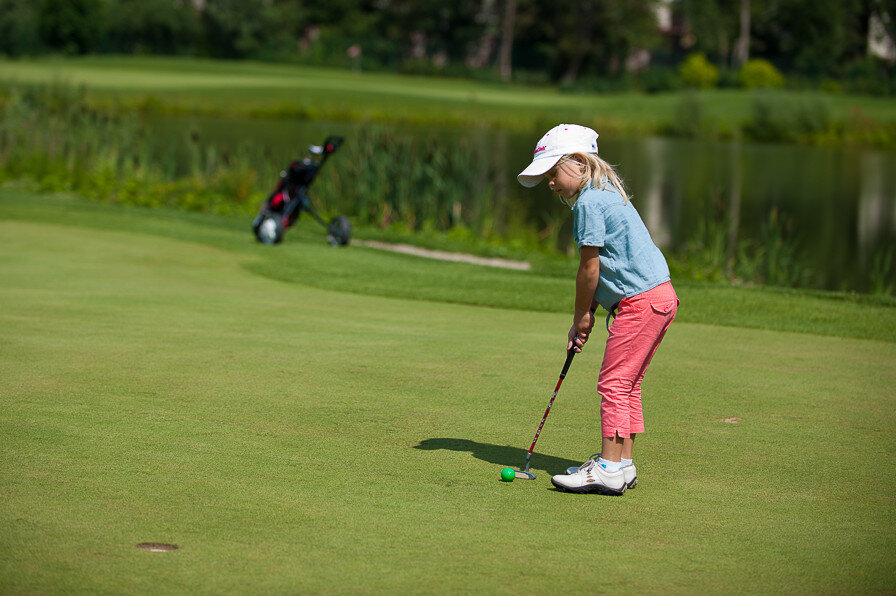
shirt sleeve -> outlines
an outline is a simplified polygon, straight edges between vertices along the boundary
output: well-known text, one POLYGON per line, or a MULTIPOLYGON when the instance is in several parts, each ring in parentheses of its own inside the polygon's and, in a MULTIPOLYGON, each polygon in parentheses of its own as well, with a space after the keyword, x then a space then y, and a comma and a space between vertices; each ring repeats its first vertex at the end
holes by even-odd
POLYGON ((602 211, 596 203, 582 197, 576 203, 573 209, 574 213, 574 237, 578 247, 587 246, 604 247, 606 233, 604 216, 602 211))

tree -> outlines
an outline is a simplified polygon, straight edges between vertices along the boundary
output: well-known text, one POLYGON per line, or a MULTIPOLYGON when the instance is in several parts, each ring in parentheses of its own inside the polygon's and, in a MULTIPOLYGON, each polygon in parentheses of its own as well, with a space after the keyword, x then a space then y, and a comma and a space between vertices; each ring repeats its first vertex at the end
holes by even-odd
POLYGON ((482 0, 459 0, 452 2, 441 0, 429 0, 401 1, 379 0, 377 6, 385 25, 382 30, 391 41, 399 46, 401 55, 419 61, 431 61, 438 56, 437 62, 443 66, 450 62, 469 62, 471 55, 475 56, 488 34, 483 32, 483 27, 487 26, 493 6, 484 6, 482 0))
POLYGON ((656 0, 628 0, 621 2, 614 0, 561 0, 554 3, 539 3, 540 14, 535 26, 544 28, 546 40, 542 43, 551 43, 554 62, 554 73, 568 82, 578 79, 583 72, 615 75, 621 72, 630 53, 638 49, 652 49, 659 41, 656 17, 656 0))
POLYGON ((0 0, 0 53, 15 56, 37 52, 40 48, 40 38, 38 32, 38 12, 32 0, 0 0))
POLYGON ((278 22, 278 13, 270 0, 207 0, 201 15, 201 20, 206 50, 211 56, 219 58, 245 58, 256 54, 267 44, 267 37, 277 30, 278 22))
POLYGON ((466 63, 473 68, 483 68, 489 64, 499 33, 499 26, 500 16, 496 7, 496 0, 482 0, 480 9, 475 20, 481 31, 478 43, 472 48, 466 63))
POLYGON ((753 41, 757 54, 791 68, 810 75, 835 75, 845 62, 864 56, 867 46, 868 16, 864 6, 866 0, 763 0, 759 11, 753 13, 753 41))
POLYGON ((102 0, 41 0, 38 10, 39 33, 42 40, 50 49, 70 54, 82 54, 98 49, 102 36, 104 18, 102 0))
POLYGON ((107 14, 107 46, 110 50, 118 52, 139 52, 169 54, 185 52, 195 49, 199 35, 199 25, 195 10, 190 3, 181 3, 170 0, 117 0, 109 3, 107 14))
POLYGON ((749 45, 749 38, 743 37, 743 9, 742 0, 680 0, 680 9, 692 44, 688 51, 701 52, 718 64, 726 64, 732 61, 734 41, 740 31, 739 43, 749 45))
POLYGON ((740 31, 734 54, 734 62, 736 67, 742 67, 749 59, 750 31, 750 0, 741 0, 740 5, 740 31))
POLYGON ((510 81, 512 74, 512 49, 514 37, 516 10, 517 3, 516 0, 505 0, 505 10, 502 29, 502 38, 499 57, 499 66, 502 78, 506 81, 510 81))

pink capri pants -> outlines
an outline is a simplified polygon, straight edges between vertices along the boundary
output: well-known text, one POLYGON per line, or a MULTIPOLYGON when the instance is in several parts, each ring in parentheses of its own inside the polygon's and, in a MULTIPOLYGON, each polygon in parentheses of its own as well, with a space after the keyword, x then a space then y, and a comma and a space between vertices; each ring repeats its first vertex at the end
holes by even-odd
POLYGON ((641 384, 650 362, 666 332, 676 316, 679 301, 670 281, 650 290, 620 301, 616 318, 610 327, 606 347, 598 381, 598 392, 601 396, 601 416, 602 436, 628 438, 633 434, 645 431, 641 395, 641 384))

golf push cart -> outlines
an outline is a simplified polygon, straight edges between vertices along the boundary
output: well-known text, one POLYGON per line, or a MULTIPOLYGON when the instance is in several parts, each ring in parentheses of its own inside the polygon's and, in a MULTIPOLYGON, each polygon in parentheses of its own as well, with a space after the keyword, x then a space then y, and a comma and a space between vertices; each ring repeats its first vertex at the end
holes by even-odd
POLYGON ((253 230, 257 239, 265 244, 272 245, 282 242, 285 230, 293 225, 302 212, 306 212, 327 229, 327 241, 334 246, 343 246, 349 243, 351 232, 350 223, 346 217, 339 215, 326 222, 312 207, 308 189, 327 158, 339 148, 344 139, 340 136, 329 136, 322 145, 311 145, 308 149, 311 155, 298 161, 293 161, 286 170, 282 171, 277 186, 267 199, 253 223, 253 230))

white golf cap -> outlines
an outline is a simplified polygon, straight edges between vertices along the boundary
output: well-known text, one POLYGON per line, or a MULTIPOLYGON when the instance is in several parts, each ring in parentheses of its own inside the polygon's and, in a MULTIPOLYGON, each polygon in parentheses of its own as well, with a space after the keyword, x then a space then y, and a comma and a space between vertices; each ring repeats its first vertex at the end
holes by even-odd
POLYGON ((562 156, 574 153, 598 153, 597 139, 599 135, 593 130, 583 126, 572 124, 560 124, 547 132, 538 142, 535 149, 533 160, 518 176, 519 183, 525 187, 530 188, 535 186, 540 182, 542 175, 549 171, 562 156))

